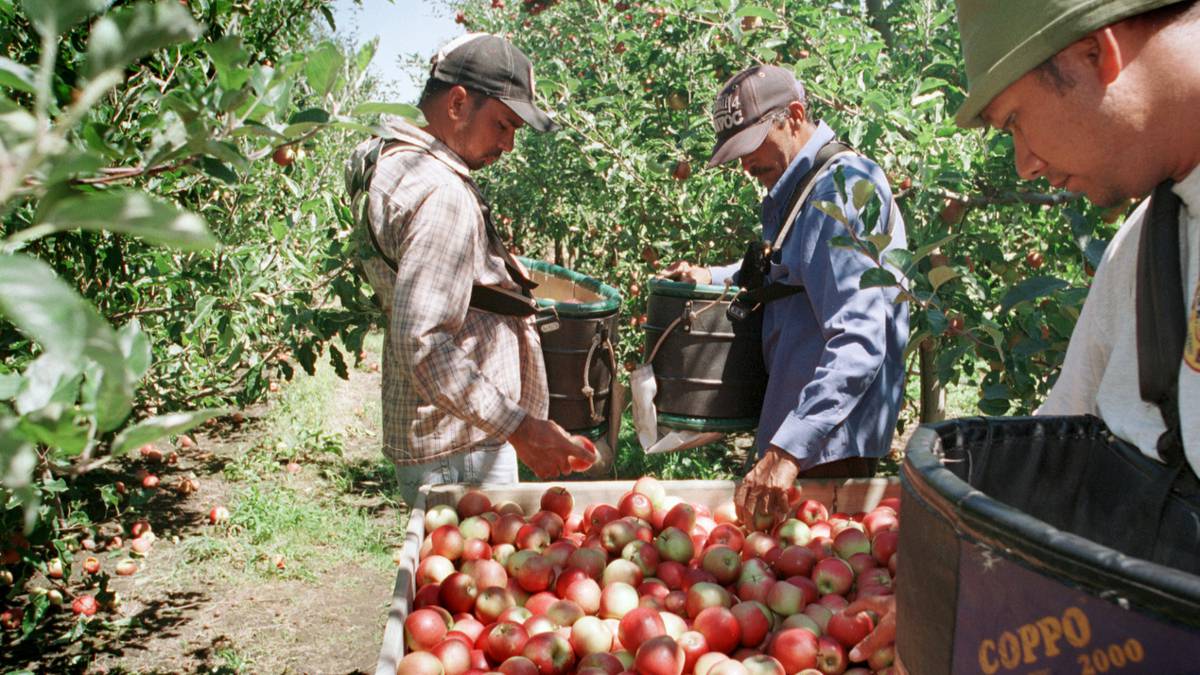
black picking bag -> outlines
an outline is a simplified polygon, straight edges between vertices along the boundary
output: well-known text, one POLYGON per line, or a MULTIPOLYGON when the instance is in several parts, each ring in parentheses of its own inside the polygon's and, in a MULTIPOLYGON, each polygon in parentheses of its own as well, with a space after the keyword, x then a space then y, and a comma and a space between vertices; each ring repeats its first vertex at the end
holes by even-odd
POLYGON ((901 623, 896 646, 910 672, 926 675, 977 671, 1006 655, 1000 641, 1020 628, 1071 611, 1091 618, 1091 641, 1076 653, 1060 643, 1056 658, 1041 652, 1036 665, 1067 673, 1078 658, 1093 658, 1096 649, 1115 644, 1143 657, 1136 672, 1196 672, 1178 665, 1200 661, 1200 502, 1184 483, 1170 484, 1173 468, 1153 460, 1111 434, 1102 420, 1091 416, 1062 417, 968 418, 921 426, 910 441, 901 474, 902 496, 897 597, 901 623), (1103 631, 1112 631, 1109 643, 1101 639, 1103 631), (1171 485, 1164 499, 1163 485, 1171 485))

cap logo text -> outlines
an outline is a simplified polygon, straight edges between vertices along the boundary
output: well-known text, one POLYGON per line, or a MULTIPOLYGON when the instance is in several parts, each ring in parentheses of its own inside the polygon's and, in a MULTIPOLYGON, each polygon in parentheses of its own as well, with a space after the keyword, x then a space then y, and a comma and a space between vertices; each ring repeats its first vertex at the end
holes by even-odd
POLYGON ((715 132, 719 134, 726 130, 734 128, 743 124, 745 120, 740 97, 735 93, 726 97, 719 97, 714 104, 712 113, 715 132))

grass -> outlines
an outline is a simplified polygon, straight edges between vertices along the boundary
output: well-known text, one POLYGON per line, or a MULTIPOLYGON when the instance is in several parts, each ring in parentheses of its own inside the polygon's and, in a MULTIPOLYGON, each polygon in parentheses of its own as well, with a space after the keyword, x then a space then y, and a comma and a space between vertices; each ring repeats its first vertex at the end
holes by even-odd
POLYGON ((381 513, 394 511, 397 506, 395 480, 390 463, 381 456, 370 459, 347 456, 345 435, 325 428, 335 405, 333 394, 339 381, 331 366, 323 363, 312 377, 300 371, 292 382, 282 389, 262 423, 263 435, 223 468, 224 477, 233 487, 229 501, 231 519, 225 535, 188 539, 180 547, 190 563, 207 563, 190 567, 223 576, 233 574, 312 580, 345 562, 355 561, 385 570, 393 567, 389 542, 400 538, 403 523, 393 516, 381 520, 381 513), (293 474, 284 469, 291 462, 299 463, 299 471, 293 474), (211 561, 224 561, 225 565, 212 565, 211 561))

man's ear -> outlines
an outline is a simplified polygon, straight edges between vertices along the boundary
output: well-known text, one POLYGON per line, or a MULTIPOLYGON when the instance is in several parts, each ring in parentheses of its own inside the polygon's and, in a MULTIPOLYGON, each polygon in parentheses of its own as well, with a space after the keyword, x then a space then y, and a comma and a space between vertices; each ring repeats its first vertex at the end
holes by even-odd
POLYGON ((455 122, 461 121, 466 118, 467 110, 467 105, 469 101, 469 94, 465 87, 458 85, 454 85, 446 92, 444 104, 448 119, 455 122))
POLYGON ((1087 66, 1096 77, 1099 84, 1106 86, 1115 81, 1124 68, 1125 62, 1121 47, 1112 27, 1106 27, 1096 31, 1069 48, 1081 51, 1087 66))
POLYGON ((803 104, 798 101, 794 101, 788 104, 788 109, 791 122, 801 127, 807 120, 807 112, 803 104))

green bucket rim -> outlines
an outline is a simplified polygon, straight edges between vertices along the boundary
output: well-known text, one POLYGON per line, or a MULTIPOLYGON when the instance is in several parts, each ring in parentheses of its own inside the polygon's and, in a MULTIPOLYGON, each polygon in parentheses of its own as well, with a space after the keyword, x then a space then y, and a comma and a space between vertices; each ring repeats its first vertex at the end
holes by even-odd
POLYGON ((757 417, 753 418, 700 418, 662 413, 658 413, 657 420, 661 425, 671 429, 706 432, 734 432, 751 431, 757 428, 759 420, 757 417))
POLYGON ((723 295, 731 301, 740 289, 735 285, 729 286, 728 291, 724 285, 706 284, 699 284, 669 280, 660 278, 651 278, 648 283, 648 287, 650 295, 689 299, 700 299, 713 300, 720 299, 723 295))
POLYGON ((554 307, 560 316, 572 318, 589 318, 613 313, 617 311, 623 298, 617 289, 594 278, 552 263, 518 255, 518 260, 529 269, 570 281, 602 296, 602 300, 583 303, 562 302, 547 298, 537 298, 538 307, 554 307))

